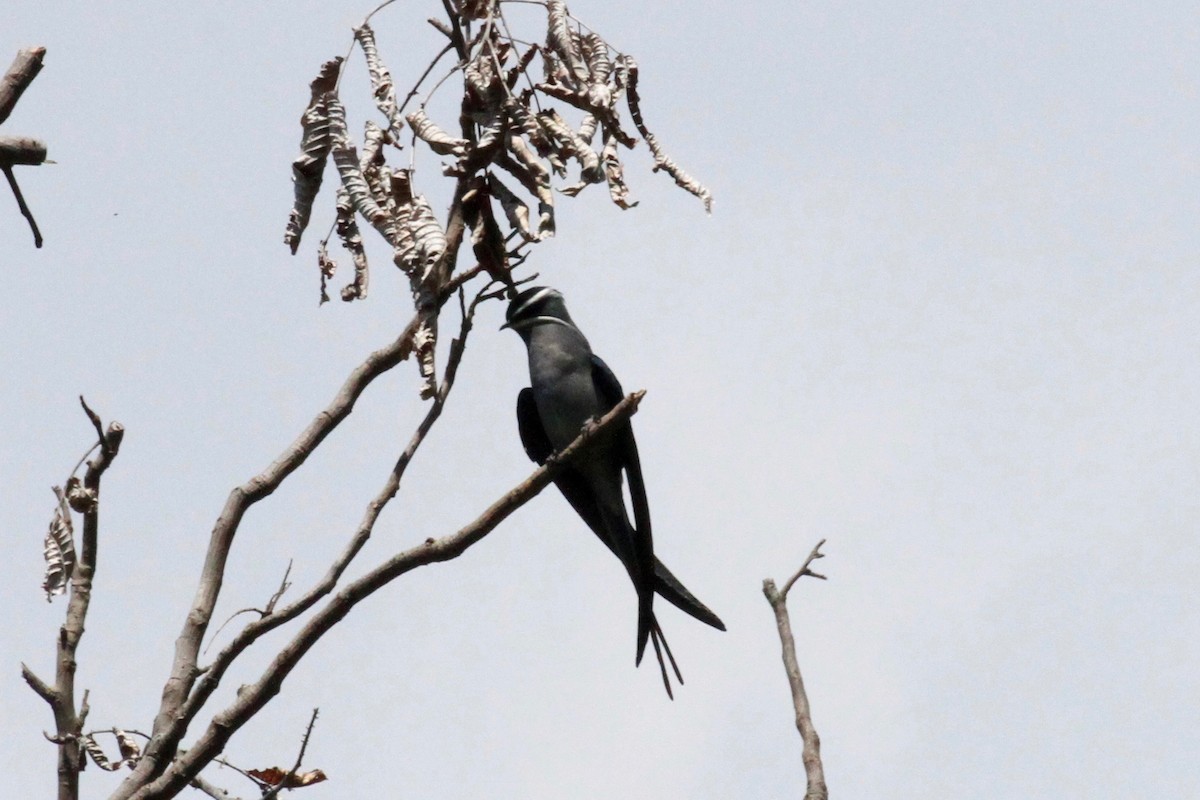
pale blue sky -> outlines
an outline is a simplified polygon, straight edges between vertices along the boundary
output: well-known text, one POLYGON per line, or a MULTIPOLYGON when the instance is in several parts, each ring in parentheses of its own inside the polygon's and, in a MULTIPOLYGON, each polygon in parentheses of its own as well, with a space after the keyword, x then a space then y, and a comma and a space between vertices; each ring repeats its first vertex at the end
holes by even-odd
MULTIPOLYGON (((1200 625, 1195 576, 1200 567, 1200 274, 1200 12, 1190 3, 747 3, 724 5, 576 1, 570 9, 640 61, 645 116, 673 156, 715 191, 713 217, 635 154, 626 173, 639 208, 620 213, 599 190, 559 204, 559 237, 539 248, 529 265, 565 293, 573 315, 628 388, 649 390, 636 422, 661 556, 730 626, 720 635, 669 609, 660 616, 688 682, 669 703, 652 668, 633 669, 635 601, 621 568, 549 491, 458 561, 418 571, 374 597, 313 651, 262 716, 232 740, 228 756, 246 767, 289 763, 311 707, 323 709, 307 760, 332 778, 305 797, 771 798, 800 795, 803 776, 773 621, 758 586, 765 576, 786 577, 821 537, 829 583, 801 582, 791 606, 832 792, 844 798, 1168 798, 1200 795, 1194 748, 1200 737, 1200 625)), ((100 574, 80 658, 79 687, 92 689, 92 724, 148 729, 212 523, 229 489, 266 465, 333 394, 346 372, 408 320, 406 281, 377 256, 369 301, 316 308, 315 236, 292 258, 281 242, 307 84, 322 60, 347 51, 351 28, 372 5, 344 1, 178 4, 24 3, 6 10, 0 61, 27 44, 47 45, 46 67, 3 130, 45 138, 57 163, 18 174, 47 240, 37 252, 11 198, 0 189, 0 269, 5 278, 0 526, 9 557, 1 565, 0 711, 9 794, 45 798, 55 781, 48 710, 19 680, 20 659, 48 676, 63 603, 41 599, 41 540, 53 504, 50 492, 91 439, 75 396, 128 427, 122 455, 105 480, 100 574)), ((412 368, 378 381, 326 447, 242 525, 218 616, 264 601, 291 557, 298 586, 316 578, 347 537, 422 413, 412 368)), ((515 431, 513 399, 526 380, 523 348, 495 304, 483 310, 449 407, 362 558, 364 565, 463 524, 530 471, 515 431)), ((401 0, 375 20, 381 48, 400 85, 422 68, 437 37, 423 22, 440 4, 401 0)), ((103 797, 118 778, 88 770, 84 796, 103 797)), ((345 81, 362 118, 364 71, 357 63, 345 81)), ((255 650, 214 708, 268 656, 255 650)), ((246 797, 253 789, 228 769, 209 776, 246 797)))

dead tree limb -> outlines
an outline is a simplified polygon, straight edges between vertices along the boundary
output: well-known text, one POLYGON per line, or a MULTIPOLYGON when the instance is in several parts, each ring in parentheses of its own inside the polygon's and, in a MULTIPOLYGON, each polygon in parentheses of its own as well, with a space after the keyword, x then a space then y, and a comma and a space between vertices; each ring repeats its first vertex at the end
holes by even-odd
MULTIPOLYGON (((3 171, 22 215, 26 218, 34 237, 35 247, 42 248, 43 240, 35 219, 23 196, 12 169, 13 165, 38 165, 46 162, 47 148, 40 140, 24 137, 6 137, 0 137, 0 171, 3 171)), ((19 51, 8 71, 0 80, 0 125, 9 117, 22 94, 42 69, 44 55, 46 51, 44 47, 35 47, 19 51)))
POLYGON ((79 401, 97 433, 99 454, 88 463, 81 490, 76 493, 71 505, 83 515, 83 531, 79 557, 70 576, 70 594, 64 622, 57 638, 55 685, 49 686, 22 663, 22 678, 50 707, 55 719, 56 734, 52 738, 59 746, 57 778, 59 800, 77 800, 79 772, 83 769, 85 756, 80 739, 89 709, 86 690, 77 711, 75 701, 76 652, 84 632, 98 556, 99 530, 99 502, 101 478, 117 455, 125 431, 120 423, 112 422, 105 430, 100 420, 81 397, 79 401))
POLYGON ((782 657, 790 685, 795 713, 795 723, 803 742, 803 759, 807 780, 806 800, 827 800, 828 796, 820 754, 820 740, 812 720, 810 707, 796 655, 795 644, 786 603, 788 593, 799 577, 808 576, 824 580, 825 576, 814 572, 809 568, 813 561, 824 556, 819 550, 826 540, 822 539, 812 550, 800 568, 785 584, 782 591, 778 590, 773 579, 764 579, 763 591, 774 612, 782 648, 782 657))

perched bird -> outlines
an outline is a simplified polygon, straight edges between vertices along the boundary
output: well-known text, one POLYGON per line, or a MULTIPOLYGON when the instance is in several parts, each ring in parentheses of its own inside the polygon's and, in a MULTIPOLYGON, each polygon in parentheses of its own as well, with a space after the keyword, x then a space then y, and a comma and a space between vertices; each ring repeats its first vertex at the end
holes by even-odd
MULTIPOLYGON (((668 695, 673 696, 663 656, 664 650, 679 683, 684 682, 655 617, 652 604, 655 592, 697 619, 722 631, 725 624, 709 609, 694 597, 654 555, 649 509, 632 425, 627 420, 611 435, 597 441, 557 475, 555 484, 586 524, 624 565, 638 594, 637 665, 641 662, 647 641, 652 641, 668 695), (623 476, 627 478, 634 522, 629 521, 623 494, 623 476)), ((518 425, 523 447, 532 460, 541 465, 576 438, 586 423, 610 411, 625 395, 614 373, 591 349, 587 339, 570 318, 561 293, 549 287, 536 287, 524 290, 510 301, 505 327, 517 331, 527 346, 531 386, 520 391, 517 402, 518 425)))

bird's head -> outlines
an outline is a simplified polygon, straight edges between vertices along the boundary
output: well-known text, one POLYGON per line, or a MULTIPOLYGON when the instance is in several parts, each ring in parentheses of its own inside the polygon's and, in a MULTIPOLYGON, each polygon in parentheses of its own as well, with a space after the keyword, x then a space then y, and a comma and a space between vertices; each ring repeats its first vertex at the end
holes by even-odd
POLYGON ((559 324, 574 327, 574 323, 568 314, 562 294, 551 287, 532 287, 524 290, 511 300, 506 315, 506 322, 500 329, 512 329, 523 335, 531 328, 544 324, 559 324))

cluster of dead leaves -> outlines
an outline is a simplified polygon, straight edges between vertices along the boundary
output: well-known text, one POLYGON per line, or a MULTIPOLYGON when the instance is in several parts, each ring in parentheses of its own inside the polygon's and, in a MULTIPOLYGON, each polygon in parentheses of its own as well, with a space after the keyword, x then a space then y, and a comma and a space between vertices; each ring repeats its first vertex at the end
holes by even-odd
MULTIPOLYGON (((310 101, 302 117, 301 155, 292 163, 295 197, 284 240, 296 253, 331 158, 340 178, 335 206, 337 235, 354 262, 354 279, 340 291, 344 300, 364 299, 368 291, 368 265, 359 219, 364 219, 391 248, 393 263, 408 276, 416 308, 423 314, 413 343, 424 380, 421 393, 428 398, 435 392, 436 307, 453 270, 457 231, 441 224, 425 196, 415 189, 412 169, 387 166, 387 148, 402 149, 404 131, 444 159, 442 173, 459 181, 454 212, 462 213, 478 263, 495 279, 509 281, 510 258, 523 246, 555 235, 555 192, 573 197, 591 184, 606 184, 612 201, 624 210, 635 205, 625 181, 621 152, 645 140, 654 157, 654 169, 667 172, 679 185, 711 206, 711 194, 669 158, 644 123, 637 90, 638 64, 576 21, 561 0, 548 0, 544 44, 519 46, 495 0, 460 3, 455 28, 435 25, 467 53, 455 70, 461 74, 460 134, 452 134, 428 115, 424 103, 405 115, 391 75, 379 53, 373 28, 365 23, 355 31, 355 40, 366 61, 373 97, 383 124, 367 121, 360 148, 350 133, 337 87, 343 64, 341 57, 325 63, 311 86, 310 101), (624 129, 621 106, 625 105, 637 135, 624 129), (574 126, 564 117, 567 112, 582 119, 574 126), (468 40, 464 34, 474 22, 477 31, 468 40), (508 250, 513 239, 521 240, 516 251, 508 250), (541 76, 530 74, 539 62, 541 76)), ((328 299, 326 287, 337 266, 322 241, 318 254, 322 303, 328 299)))

